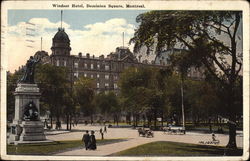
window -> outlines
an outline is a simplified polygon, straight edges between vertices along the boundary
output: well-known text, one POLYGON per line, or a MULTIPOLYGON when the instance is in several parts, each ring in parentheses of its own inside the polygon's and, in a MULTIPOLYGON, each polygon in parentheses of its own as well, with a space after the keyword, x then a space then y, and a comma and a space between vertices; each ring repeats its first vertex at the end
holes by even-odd
POLYGON ((91 65, 91 69, 94 69, 94 65, 92 63, 91 65))
POLYGON ((87 68, 87 63, 84 63, 84 68, 87 68))
POLYGON ((109 79, 109 75, 105 75, 105 79, 108 80, 109 79))
POLYGON ((74 75, 77 79, 78 77, 78 72, 74 73, 74 75))
POLYGON ((101 75, 97 74, 97 78, 101 77, 99 76, 101 75))
POLYGON ((91 74, 91 78, 93 78, 93 74, 91 74))
POLYGON ((67 63, 65 59, 64 64, 65 67, 67 63))
POLYGON ((114 89, 117 89, 118 87, 116 83, 114 83, 114 89))
POLYGON ((87 75, 88 74, 84 73, 84 77, 87 77, 87 75))
POLYGON ((105 83, 105 87, 109 87, 109 83, 105 83))
POLYGON ((105 70, 109 70, 109 65, 105 65, 105 70))
POLYGON ((118 79, 117 75, 114 75, 114 80, 117 80, 118 79))
POLYGON ((56 60, 56 66, 59 66, 59 62, 60 64, 59 60, 56 60))
POLYGON ((78 68, 78 63, 76 61, 74 64, 75 69, 76 68, 78 68))
POLYGON ((97 68, 100 69, 100 64, 97 64, 97 68))
POLYGON ((97 82, 97 88, 101 87, 100 86, 99 82, 98 84, 97 82))

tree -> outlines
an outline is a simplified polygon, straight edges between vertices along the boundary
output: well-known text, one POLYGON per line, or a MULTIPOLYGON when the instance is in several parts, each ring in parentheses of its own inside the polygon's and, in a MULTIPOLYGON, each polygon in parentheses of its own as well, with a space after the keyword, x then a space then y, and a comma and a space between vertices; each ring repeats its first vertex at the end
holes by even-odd
POLYGON ((35 77, 36 81, 35 81, 38 85, 40 89, 40 91, 42 95, 41 100, 42 104, 43 104, 47 105, 42 107, 47 107, 50 112, 51 123, 51 127, 52 127, 52 123, 53 117, 56 117, 57 121, 58 122, 59 122, 64 110, 63 108, 65 104, 64 105, 65 102, 60 100, 66 100, 65 95, 69 87, 67 76, 68 76, 68 72, 66 68, 62 67, 59 67, 48 64, 43 64, 45 65, 39 65, 36 70, 36 75, 35 77))
POLYGON ((93 79, 84 77, 80 77, 74 84, 74 97, 76 102, 80 107, 81 111, 86 115, 91 116, 91 122, 93 122, 93 115, 95 112, 96 111, 93 100, 94 100, 94 91, 95 85, 93 79))
POLYGON ((11 121, 12 119, 13 121, 15 110, 15 98, 13 94, 17 85, 18 80, 20 79, 23 73, 23 71, 22 70, 18 70, 13 73, 7 72, 7 120, 11 121))
POLYGON ((197 67, 203 65, 220 84, 225 90, 226 100, 225 105, 227 109, 227 115, 229 119, 229 141, 227 147, 230 148, 236 148, 236 117, 237 109, 235 103, 235 98, 236 82, 241 71, 242 63, 242 53, 239 43, 241 40, 240 30, 242 25, 242 13, 238 11, 161 11, 153 11, 145 13, 139 15, 135 20, 140 24, 133 37, 130 42, 135 44, 134 51, 138 52, 143 46, 147 46, 147 54, 149 54, 156 42, 156 54, 167 48, 173 47, 177 44, 188 49, 187 55, 191 63, 197 67), (157 37, 157 42, 155 41, 155 37, 157 37))
POLYGON ((113 117, 114 123, 116 123, 118 127, 119 118, 121 111, 121 109, 118 96, 116 96, 114 92, 108 92, 107 94, 103 92, 101 93, 96 95, 95 98, 95 103, 98 108, 100 111, 104 116, 108 116, 112 115, 113 117))
MULTIPOLYGON (((167 116, 171 118, 173 122, 174 120, 178 126, 180 124, 181 108, 181 102, 182 104, 180 88, 181 83, 180 76, 174 72, 172 74, 168 76, 163 79, 163 83, 165 84, 163 89, 164 89, 163 93, 164 91, 165 98, 164 96, 165 102, 165 106, 167 114, 167 116)), ((188 98, 184 97, 184 102, 188 102, 185 100, 188 98)))
POLYGON ((156 128, 157 118, 162 115, 163 110, 162 109, 165 104, 164 93, 161 89, 163 88, 161 79, 164 79, 163 75, 164 75, 163 71, 156 68, 144 67, 140 68, 129 68, 123 72, 119 81, 119 85, 121 89, 121 94, 123 102, 127 107, 126 111, 132 113, 134 117, 134 125, 137 126, 137 122, 140 115, 144 113, 143 118, 147 117, 148 121, 148 126, 150 126, 152 118, 154 121, 154 128, 156 128))
POLYGON ((199 124, 199 123, 201 119, 207 121, 207 119, 210 125, 212 118, 217 118, 218 113, 217 110, 222 108, 219 105, 219 96, 218 96, 215 88, 210 83, 205 80, 193 80, 189 79, 187 80, 186 81, 186 90, 189 92, 186 92, 187 108, 188 112, 191 114, 192 118, 194 124, 199 124))
MULTIPOLYGON (((129 113, 132 113, 134 122, 134 126, 137 126, 140 114, 147 113, 151 106, 149 103, 149 98, 151 93, 150 90, 150 84, 152 83, 152 79, 151 78, 153 73, 151 68, 146 68, 140 67, 142 68, 136 68, 132 67, 127 69, 122 73, 120 80, 119 78, 119 85, 121 89, 121 95, 123 102, 123 104, 128 108, 124 109, 129 113)), ((151 115, 147 115, 149 116, 149 120, 151 120, 151 115)))

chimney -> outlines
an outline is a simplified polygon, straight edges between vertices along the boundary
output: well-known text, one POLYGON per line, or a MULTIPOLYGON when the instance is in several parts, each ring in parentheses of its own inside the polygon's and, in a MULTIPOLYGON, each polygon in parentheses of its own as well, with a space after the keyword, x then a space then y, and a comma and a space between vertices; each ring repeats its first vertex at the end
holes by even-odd
POLYGON ((104 55, 100 55, 99 58, 100 59, 104 59, 104 55))
POLYGON ((80 51, 78 55, 80 57, 82 57, 82 53, 80 51))
POLYGON ((88 54, 87 52, 86 57, 89 58, 90 56, 89 52, 88 54))

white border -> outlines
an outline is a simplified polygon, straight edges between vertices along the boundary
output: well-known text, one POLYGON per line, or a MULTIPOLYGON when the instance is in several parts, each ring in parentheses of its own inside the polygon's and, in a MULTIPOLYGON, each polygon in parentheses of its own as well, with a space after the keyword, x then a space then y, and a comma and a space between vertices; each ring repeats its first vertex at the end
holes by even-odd
MULTIPOLYGON (((14 155, 6 155, 6 80, 7 62, 5 58, 10 54, 5 52, 5 46, 1 44, 1 113, 1 158, 8 160, 202 160, 247 160, 249 157, 249 89, 249 72, 250 74, 249 56, 249 3, 245 1, 155 1, 151 0, 141 1, 95 1, 90 1, 24 1, 3 1, 1 7, 1 24, 7 27, 7 9, 40 9, 69 10, 82 10, 81 8, 53 8, 51 4, 53 3, 64 4, 80 3, 99 4, 144 4, 146 8, 142 8, 142 10, 146 9, 151 10, 151 9, 158 10, 236 10, 243 11, 243 79, 243 99, 244 103, 243 108, 243 127, 244 131, 243 140, 243 156, 235 157, 187 157, 189 156, 181 157, 122 157, 98 157, 76 156, 30 156, 20 155, 22 156, 14 155)), ((97 9, 92 8, 87 10, 95 10, 97 9)), ((0 30, 3 30, 2 26, 0 30)))

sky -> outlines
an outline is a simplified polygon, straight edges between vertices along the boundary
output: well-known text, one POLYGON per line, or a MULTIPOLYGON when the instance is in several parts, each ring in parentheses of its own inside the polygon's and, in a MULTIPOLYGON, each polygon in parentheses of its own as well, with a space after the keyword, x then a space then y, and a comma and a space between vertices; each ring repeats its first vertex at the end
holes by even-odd
MULTIPOLYGON (((97 57, 101 55, 107 55, 111 52, 115 51, 116 47, 122 46, 123 42, 122 33, 125 32, 124 45, 129 47, 132 52, 133 50, 133 44, 129 45, 128 42, 133 37, 135 30, 139 25, 136 21, 136 17, 140 14, 149 11, 147 10, 63 10, 62 26, 69 37, 71 41, 71 55, 76 55, 80 52, 84 54, 88 53, 97 57)), ((50 55, 51 53, 52 39, 61 25, 61 10, 8 10, 8 20, 7 35, 5 35, 6 53, 7 53, 8 65, 7 70, 13 72, 22 65, 25 65, 26 61, 39 50, 45 50, 50 55), (41 36, 42 38, 42 46, 41 43, 41 36)), ((237 44, 239 52, 242 52, 242 22, 239 28, 238 37, 241 37, 241 41, 237 44)), ((230 44, 229 39, 226 39, 222 34, 219 38, 227 44, 230 44)), ((150 55, 153 57, 142 58, 152 60, 155 55, 150 55)))
MULTIPOLYGON (((71 55, 77 55, 80 51, 84 54, 89 53, 96 56, 102 55, 107 55, 111 52, 115 51, 115 47, 122 46, 123 41, 122 34, 124 31, 124 45, 133 50, 133 46, 128 44, 129 40, 133 37, 134 31, 138 25, 136 22, 136 17, 141 13, 147 12, 144 10, 64 10, 63 12, 62 25, 71 40, 71 55)), ((6 39, 6 45, 7 43, 6 51, 8 54, 8 70, 12 72, 20 66, 25 64, 26 60, 37 51, 41 50, 41 36, 42 38, 42 50, 45 50, 50 55, 51 53, 52 39, 61 25, 61 10, 8 10, 8 23, 6 39)))

